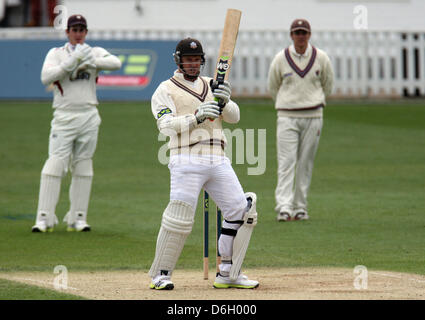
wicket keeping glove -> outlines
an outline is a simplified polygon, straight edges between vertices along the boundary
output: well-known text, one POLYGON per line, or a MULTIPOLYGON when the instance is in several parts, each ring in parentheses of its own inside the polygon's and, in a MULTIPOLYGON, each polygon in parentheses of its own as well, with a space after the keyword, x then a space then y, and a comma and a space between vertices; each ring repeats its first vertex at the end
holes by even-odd
POLYGON ((231 86, 229 82, 228 81, 224 81, 224 83, 220 84, 219 84, 215 81, 211 80, 211 83, 210 83, 214 97, 219 101, 219 104, 222 108, 229 102, 231 94, 231 86))
POLYGON ((217 101, 210 101, 202 103, 195 112, 195 116, 197 120, 198 125, 199 124, 203 122, 208 118, 210 119, 214 119, 219 117, 221 113, 221 110, 219 106, 217 101))
POLYGON ((84 57, 80 64, 75 68, 71 74, 70 80, 75 80, 77 77, 79 72, 82 71, 89 69, 96 69, 95 59, 92 53, 91 52, 85 57, 84 57))
POLYGON ((90 54, 91 54, 91 47, 86 44, 80 45, 82 44, 77 44, 75 49, 73 53, 64 61, 62 62, 61 66, 65 71, 69 72, 73 72, 78 66, 82 60, 90 54))
POLYGON ((82 61, 88 57, 91 53, 92 48, 89 45, 85 44, 77 44, 75 49, 72 55, 74 55, 80 63, 82 61))

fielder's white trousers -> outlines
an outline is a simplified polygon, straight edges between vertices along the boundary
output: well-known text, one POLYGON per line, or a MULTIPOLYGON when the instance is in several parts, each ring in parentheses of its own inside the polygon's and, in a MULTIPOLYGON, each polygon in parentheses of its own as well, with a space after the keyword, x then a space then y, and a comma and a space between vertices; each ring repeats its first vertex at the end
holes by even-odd
POLYGON ((323 122, 322 118, 308 118, 278 117, 277 122, 277 147, 278 173, 277 186, 275 192, 276 206, 275 208, 276 212, 287 212, 292 215, 301 212, 307 213, 307 197, 312 175, 314 160, 318 146, 323 122))

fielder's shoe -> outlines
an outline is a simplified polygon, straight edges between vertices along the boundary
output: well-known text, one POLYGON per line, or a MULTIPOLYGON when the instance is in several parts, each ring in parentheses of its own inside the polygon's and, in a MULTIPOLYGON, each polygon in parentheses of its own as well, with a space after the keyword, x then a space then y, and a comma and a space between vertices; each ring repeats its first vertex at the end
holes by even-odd
POLYGON ((236 280, 231 280, 229 276, 224 276, 219 273, 218 272, 213 285, 214 288, 223 289, 230 288, 249 289, 253 289, 258 287, 259 286, 259 282, 257 281, 248 279, 248 277, 242 274, 240 274, 236 280))
POLYGON ((308 220, 309 218, 308 214, 305 212, 299 212, 295 214, 294 219, 295 220, 308 220))
POLYGON ((151 288, 149 289, 162 290, 172 290, 174 287, 174 285, 172 281, 171 280, 170 276, 166 275, 160 275, 152 279, 152 281, 149 287, 151 288))
POLYGON ((32 232, 43 232, 41 233, 49 232, 53 232, 53 226, 47 226, 46 222, 44 221, 39 221, 41 222, 37 222, 32 228, 32 232))
POLYGON ((67 230, 69 232, 77 231, 78 232, 87 232, 91 230, 91 227, 86 222, 81 220, 77 220, 74 224, 68 225, 67 230))
POLYGON ((55 225, 58 224, 58 220, 55 214, 50 215, 45 212, 41 211, 37 213, 36 223, 32 228, 32 232, 40 232, 44 233, 47 232, 52 232, 54 228, 55 225))
POLYGON ((287 212, 281 212, 279 213, 278 213, 277 217, 277 221, 290 221, 291 219, 291 217, 289 213, 287 212))

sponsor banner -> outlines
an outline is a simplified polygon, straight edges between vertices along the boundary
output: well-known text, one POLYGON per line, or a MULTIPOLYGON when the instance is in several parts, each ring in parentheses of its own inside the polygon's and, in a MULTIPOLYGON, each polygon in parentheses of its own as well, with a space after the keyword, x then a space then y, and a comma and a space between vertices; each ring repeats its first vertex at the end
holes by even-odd
MULTIPOLYGON (((87 42, 91 47, 98 46, 103 47, 111 53, 119 57, 122 63, 122 69, 114 71, 101 71, 98 76, 97 83, 97 92, 99 100, 150 100, 155 89, 161 82, 171 77, 176 67, 172 56, 177 42, 171 41, 91 41, 87 38, 87 42)), ((23 40, 0 40, 0 69, 2 73, 0 80, 0 99, 52 99, 52 93, 46 90, 40 79, 42 64, 47 53, 51 48, 64 46, 66 40, 45 41, 23 40)))

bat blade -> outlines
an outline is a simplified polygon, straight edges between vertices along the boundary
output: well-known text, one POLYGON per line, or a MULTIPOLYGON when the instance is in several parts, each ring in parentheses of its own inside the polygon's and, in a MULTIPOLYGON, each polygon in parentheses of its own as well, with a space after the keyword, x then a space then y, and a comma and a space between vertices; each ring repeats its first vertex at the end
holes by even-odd
MULTIPOLYGON (((229 77, 234 51, 239 30, 240 21, 242 12, 236 9, 227 9, 224 27, 220 44, 219 52, 214 76, 214 80, 211 86, 213 91, 229 77)), ((217 101, 220 108, 224 108, 224 104, 221 99, 214 99, 217 101)), ((214 119, 210 119, 210 121, 214 121, 214 119)))
POLYGON ((224 27, 221 41, 219 51, 216 67, 214 78, 218 83, 223 83, 223 81, 228 79, 230 71, 232 61, 237 38, 239 30, 240 21, 242 12, 236 9, 228 9, 226 15, 224 27))

